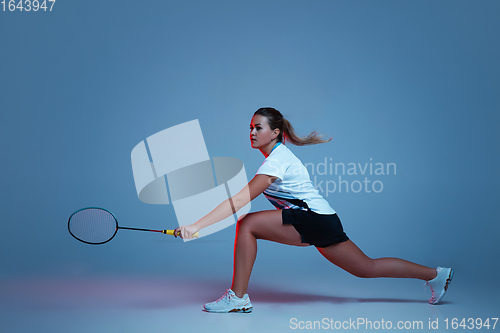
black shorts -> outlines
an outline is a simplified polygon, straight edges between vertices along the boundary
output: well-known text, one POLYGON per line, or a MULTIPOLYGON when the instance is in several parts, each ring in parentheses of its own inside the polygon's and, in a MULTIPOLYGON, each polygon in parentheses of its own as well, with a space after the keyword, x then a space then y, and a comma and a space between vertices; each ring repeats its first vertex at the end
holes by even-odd
POLYGON ((282 218, 283 224, 292 224, 301 236, 302 243, 307 243, 319 247, 324 247, 349 240, 343 229, 341 222, 337 215, 338 214, 325 215, 319 214, 312 211, 306 211, 299 209, 282 209, 282 218))

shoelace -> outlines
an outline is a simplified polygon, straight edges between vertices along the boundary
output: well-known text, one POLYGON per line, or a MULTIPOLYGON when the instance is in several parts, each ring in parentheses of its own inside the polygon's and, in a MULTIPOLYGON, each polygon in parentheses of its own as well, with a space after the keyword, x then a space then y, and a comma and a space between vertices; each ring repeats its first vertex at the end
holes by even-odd
MULTIPOLYGON (((429 280, 424 283, 424 287, 425 287, 424 289, 425 291, 428 285, 430 287, 432 292, 434 293, 434 291, 430 282, 432 280, 429 280)), ((439 274, 439 271, 437 271, 437 274, 439 274)), ((433 281, 435 279, 434 277, 433 281)))
POLYGON ((226 291, 219 299, 214 302, 217 303, 218 303, 227 297, 228 300, 230 300, 232 296, 229 292, 229 289, 226 289, 226 291))
POLYGON ((428 285, 430 288, 432 293, 431 298, 431 299, 435 299, 435 293, 434 288, 433 290, 431 283, 430 285, 429 281, 426 281, 424 285, 425 289, 424 287, 424 291, 426 291, 428 285))

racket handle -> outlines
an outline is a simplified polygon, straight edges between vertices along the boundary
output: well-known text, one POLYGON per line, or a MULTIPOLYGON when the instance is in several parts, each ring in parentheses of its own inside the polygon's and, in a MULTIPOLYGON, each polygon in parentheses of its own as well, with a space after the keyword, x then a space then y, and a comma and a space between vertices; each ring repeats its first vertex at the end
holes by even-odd
MULTIPOLYGON (((174 231, 176 230, 163 230, 162 233, 169 235, 175 236, 174 235, 174 231)), ((199 238, 199 232, 197 232, 192 235, 193 238, 199 238)))

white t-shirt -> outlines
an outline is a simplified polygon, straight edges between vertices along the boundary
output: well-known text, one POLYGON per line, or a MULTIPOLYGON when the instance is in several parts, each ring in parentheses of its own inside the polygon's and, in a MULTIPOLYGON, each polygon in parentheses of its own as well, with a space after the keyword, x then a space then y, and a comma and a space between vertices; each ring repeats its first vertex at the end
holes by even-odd
POLYGON ((329 204, 319 193, 314 187, 310 179, 308 171, 299 159, 283 144, 279 144, 264 161, 256 174, 263 174, 278 177, 263 193, 272 204, 279 209, 295 209, 310 210, 320 214, 335 214, 335 211, 331 208, 329 204))

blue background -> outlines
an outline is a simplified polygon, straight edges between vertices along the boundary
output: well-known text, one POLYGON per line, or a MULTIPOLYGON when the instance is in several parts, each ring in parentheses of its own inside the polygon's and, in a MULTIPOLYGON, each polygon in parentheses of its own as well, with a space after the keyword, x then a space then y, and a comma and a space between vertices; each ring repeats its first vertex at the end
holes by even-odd
MULTIPOLYGON (((396 163, 397 174, 367 177, 385 184, 381 193, 330 193, 327 199, 342 219, 347 234, 369 257, 396 256, 431 266, 454 266, 465 281, 495 283, 484 275, 500 273, 495 262, 499 256, 499 156, 500 94, 499 2, 493 1, 74 1, 57 0, 52 12, 0 12, 1 45, 0 60, 1 191, 0 278, 34 277, 129 276, 142 275, 211 278, 231 283, 234 226, 211 236, 187 243, 162 235, 121 230, 111 243, 95 247, 75 241, 66 230, 70 213, 87 206, 100 206, 112 210, 123 227, 174 228, 177 224, 172 206, 146 205, 137 199, 129 155, 136 144, 160 130, 198 118, 210 156, 230 156, 242 159, 250 180, 265 157, 250 147, 248 126, 253 112, 264 105, 280 109, 302 136, 316 130, 334 138, 330 143, 307 147, 288 146, 305 163, 322 163, 326 158, 334 163, 396 163)), ((254 276, 272 280, 312 272, 318 276, 348 274, 332 268, 313 248, 295 248, 261 241, 254 276)), ((252 211, 273 208, 263 197, 252 202, 252 211)), ((338 175, 321 175, 317 181, 338 180, 338 175)), ((363 181, 364 176, 358 174, 344 179, 363 181)))

